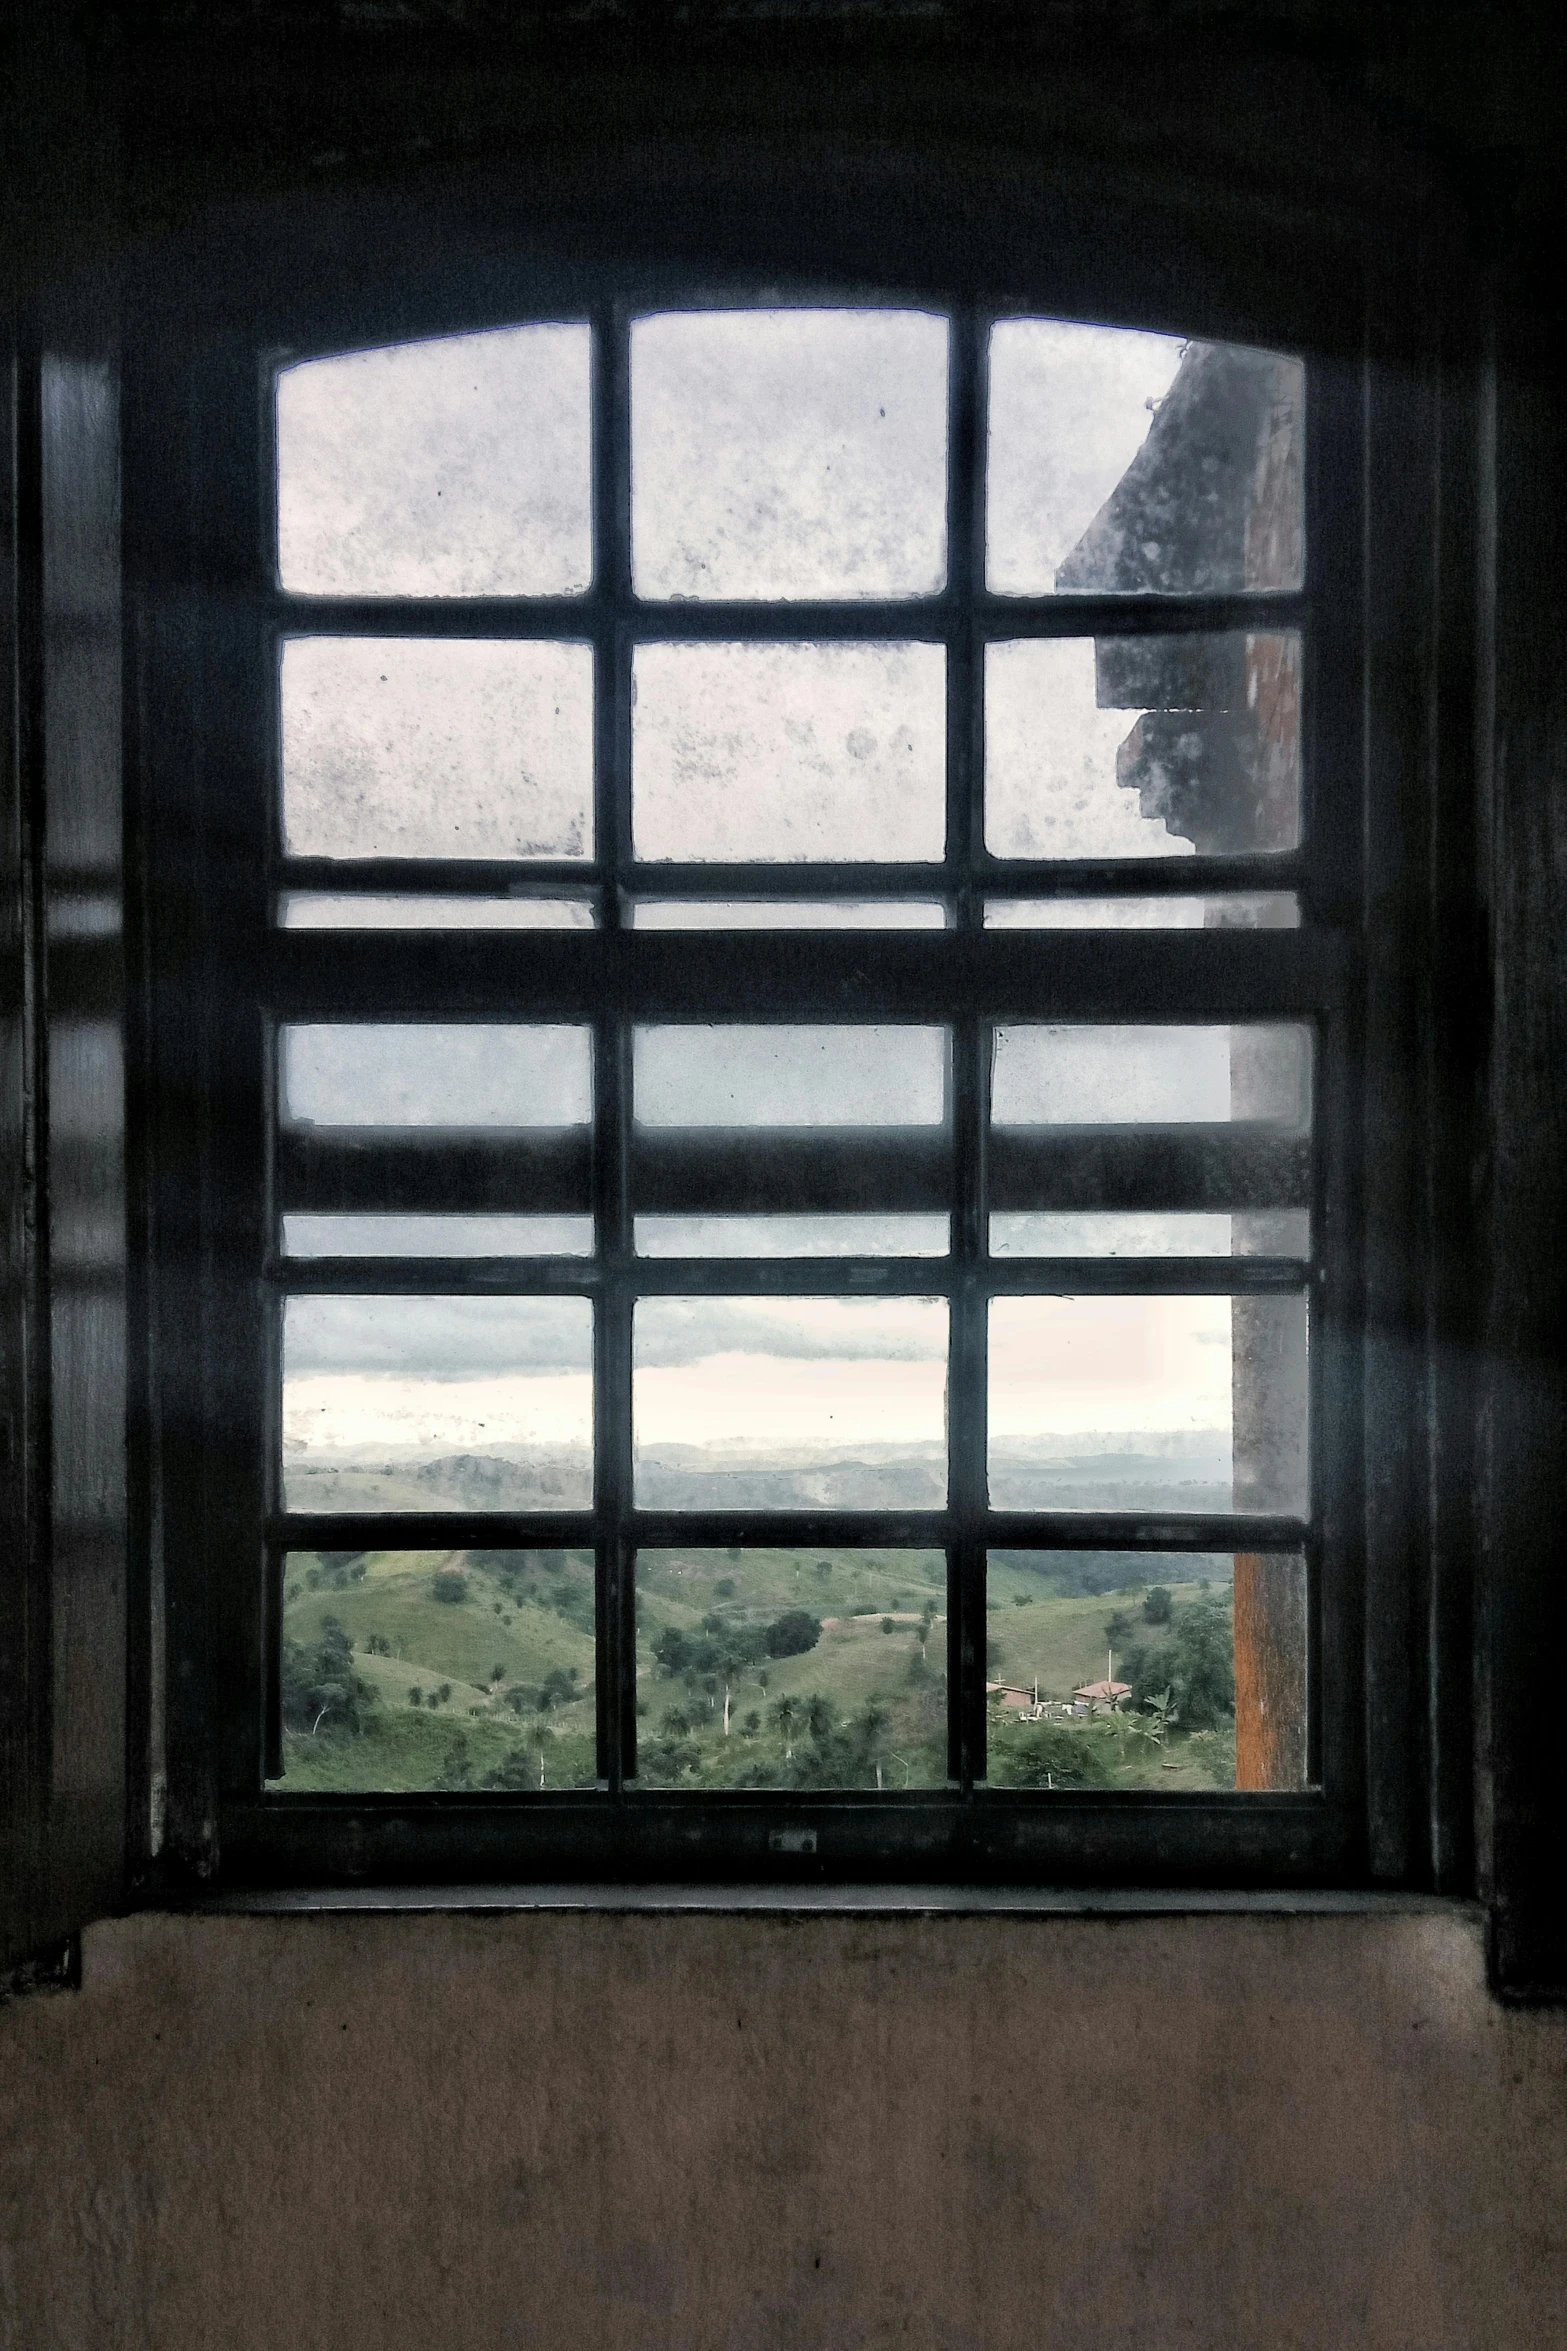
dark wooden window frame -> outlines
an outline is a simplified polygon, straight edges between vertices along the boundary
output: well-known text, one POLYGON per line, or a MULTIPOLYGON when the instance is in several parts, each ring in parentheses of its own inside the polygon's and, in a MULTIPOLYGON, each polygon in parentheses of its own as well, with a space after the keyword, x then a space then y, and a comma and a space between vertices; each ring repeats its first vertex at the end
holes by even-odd
MULTIPOLYGON (((1301 314, 1255 296, 1151 293, 1107 264, 1109 229, 1072 230, 1055 265, 997 284, 950 251, 916 268, 907 225, 873 209, 857 238, 897 266, 853 272, 794 228, 790 272, 726 251, 668 265, 544 257, 476 264, 460 287, 385 289, 385 259, 368 239, 361 281, 372 293, 257 298, 252 315, 127 352, 128 490, 149 1114, 144 1177, 154 1254, 148 1474, 168 1595, 170 1847, 183 1866, 230 1883, 560 1876, 885 1877, 1276 1886, 1453 1881, 1416 1829, 1409 1749, 1449 1752, 1414 1693, 1382 1702, 1409 1665, 1400 1626, 1415 1605, 1408 1546, 1378 1546, 1365 1504, 1368 1300, 1409 1278, 1390 1237, 1368 1277, 1366 1241, 1386 1181, 1366 1109, 1397 1072, 1406 961, 1380 994, 1366 927, 1378 845, 1375 703, 1377 452, 1408 431, 1379 393, 1358 280, 1314 347, 1301 314), (599 481, 624 480, 626 320, 635 310, 765 298, 930 302, 955 322, 950 586, 931 602, 844 608, 636 606, 629 595, 624 507, 600 496, 595 590, 557 605, 377 601, 319 607, 322 626, 349 631, 592 636, 597 674, 597 868, 558 876, 603 892, 596 933, 363 937, 273 930, 275 642, 303 613, 268 585, 268 389, 277 357, 542 315, 595 320, 599 481), (410 1542, 595 1543, 599 1562, 601 1791, 522 1798, 263 1796, 282 1549, 328 1530, 277 1511, 266 1408, 276 1367, 269 1028, 287 1016, 493 1016, 498 1008, 596 1025, 591 1194, 602 1242, 594 1262, 492 1270, 377 1263, 289 1270, 287 1286, 585 1289, 597 1301, 595 1513, 397 1522, 410 1542), (986 1295, 1061 1287, 1060 1267, 984 1263, 983 1028, 1001 1017, 1138 1017, 1305 1017, 1318 1029, 1312 1360, 1316 1506, 1311 1522, 1028 1517, 985 1511, 983 1397, 972 1375, 986 1295), (946 1019, 953 1028, 957 1190, 951 1260, 869 1268, 879 1290, 952 1298, 954 1390, 949 1511, 919 1515, 636 1512, 630 1504, 629 1298, 657 1289, 824 1290, 827 1267, 653 1265, 630 1257, 627 1022, 677 1017, 946 1019), (739 958, 722 936, 619 929, 615 886, 628 878, 626 774, 631 642, 653 636, 941 636, 950 662, 948 865, 787 874, 789 895, 936 886, 952 895, 957 927, 943 934, 754 934, 739 958), (1300 889, 1306 920, 1298 933, 985 933, 985 892, 1260 886, 1255 862, 1189 858, 1161 879, 1115 867, 991 865, 974 830, 969 676, 984 635, 1186 631, 1235 621, 1305 627, 1308 848, 1267 862, 1266 885, 1300 889), (1103 317, 1310 348, 1308 584, 1300 599, 989 598, 975 584, 983 317, 1028 310, 1103 317), (1312 1751, 1321 1787, 1303 1795, 1038 1797, 981 1784, 986 1544, 1090 1545, 1307 1550, 1314 1640, 1312 1751), (750 1540, 945 1544, 949 1553, 954 1786, 924 1797, 689 1797, 627 1787, 636 1545, 750 1540)), ((1266 1262, 1072 1269, 1071 1287, 1280 1288, 1294 1272, 1266 1262)), ((647 879, 727 895, 781 888, 773 866, 647 879)), ((483 888, 495 869, 398 866, 396 885, 483 888)), ((1428 1807, 1460 1854, 1461 1774, 1428 1807)), ((369 1526, 333 1515, 335 1542, 368 1540, 369 1526)), ((918 1205, 919 1168, 882 1169, 918 1205)), ((733 1163, 711 1171, 738 1207, 733 1163)))

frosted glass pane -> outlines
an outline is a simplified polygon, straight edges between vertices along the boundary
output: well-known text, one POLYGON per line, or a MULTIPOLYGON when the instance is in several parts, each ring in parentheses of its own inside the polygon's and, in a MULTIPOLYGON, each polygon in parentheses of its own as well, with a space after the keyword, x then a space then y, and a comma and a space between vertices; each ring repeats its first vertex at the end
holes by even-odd
POLYGON ((633 1406, 636 1502, 645 1507, 941 1507, 946 1493, 945 1413, 947 1309, 937 1300, 754 1299, 659 1298, 641 1300, 635 1308, 633 1406))
POLYGON ((947 323, 916 311, 752 311, 665 314, 633 322, 631 338, 633 579, 637 594, 647 597, 793 599, 919 595, 939 590, 946 574, 947 323))
POLYGON ((1300 840, 1300 640, 1296 635, 1030 640, 989 645, 985 662, 986 840, 995 855, 1042 858, 1162 856, 1282 850, 1300 840))
POLYGON ((488 1258, 591 1255, 593 1245, 593 1220, 588 1216, 285 1212, 281 1222, 284 1254, 301 1260, 335 1256, 488 1258))
POLYGON ((732 1550, 673 1549, 639 1552, 636 1565, 637 1783, 658 1788, 804 1791, 945 1787, 947 1760, 946 1683, 947 1597, 944 1552, 747 1548, 732 1550))
POLYGON ((592 854, 592 650, 583 644, 411 639, 294 638, 284 645, 281 677, 284 842, 292 855, 328 857, 577 858, 592 854))
POLYGON ((940 1125, 945 1115, 946 1033, 942 1029, 903 1027, 674 1026, 638 1028, 633 1039, 636 1118, 646 1127, 789 1128, 899 1127, 940 1125))
POLYGON ((592 1322, 586 1299, 351 1296, 290 1297, 284 1308, 282 1426, 285 1503, 290 1510, 525 1510, 587 1507, 591 1502, 592 1322))
POLYGON ((439 1128, 562 1128, 585 1125, 591 1115, 591 1032, 585 1028, 464 1023, 324 1023, 285 1027, 281 1037, 281 1110, 286 1123, 297 1125, 439 1128))
POLYGON ((286 928, 371 929, 585 929, 594 927, 594 911, 585 901, 568 899, 478 898, 291 892, 280 899, 280 922, 286 928))
POLYGON ((989 1319, 989 1487, 992 1506, 1004 1509, 1259 1511, 1304 1514, 1307 1502, 1307 1318, 1305 1297, 1139 1297, 993 1299, 989 1319))
POLYGON ((661 644, 638 646, 634 657, 633 832, 637 856, 651 859, 936 860, 943 854, 945 831, 945 654, 929 644, 661 644))
POLYGON ((944 1256, 948 1249, 948 1217, 930 1213, 831 1214, 722 1215, 645 1214, 635 1219, 635 1244, 638 1254, 652 1258, 711 1256, 785 1258, 944 1256))
POLYGON ((1305 1026, 1114 1026, 1106 1025, 1000 1028, 995 1034, 991 1116, 997 1125, 1114 1125, 1253 1121, 1299 1128, 1310 1122, 1311 1032, 1305 1026))
POLYGON ((595 1572, 593 1551, 441 1548, 420 1551, 327 1549, 289 1552, 284 1561, 281 1676, 283 1786, 290 1793, 503 1791, 515 1795, 593 1785, 596 1776, 595 1572))
POLYGON ((1281 1211, 1236 1215, 1178 1211, 996 1211, 990 1218, 990 1255, 1000 1258, 1085 1257, 1229 1256, 1233 1254, 1262 1254, 1306 1257, 1309 1247, 1309 1217, 1306 1211, 1281 1211), (1266 1233, 1260 1246, 1254 1227, 1266 1233))
POLYGON ((996 929, 1193 929, 1246 928, 1281 929, 1299 927, 1299 901, 1293 892, 1270 892, 1199 898, 1172 895, 1118 898, 990 899, 985 906, 985 927, 996 929))
POLYGON ((535 325, 383 348, 296 365, 280 372, 277 387, 279 564, 282 585, 294 593, 365 596, 561 595, 585 589, 591 577, 590 334, 586 325, 535 325))
POLYGON ((1032 319, 1000 321, 991 331, 987 515, 989 584, 997 593, 1114 592, 1222 593, 1298 587, 1302 576, 1304 376, 1300 361, 1276 354, 1093 325, 1032 319))
POLYGON ((632 909, 632 928, 694 930, 733 929, 939 929, 945 927, 945 912, 940 902, 835 902, 774 900, 708 901, 684 900, 639 900, 632 909))

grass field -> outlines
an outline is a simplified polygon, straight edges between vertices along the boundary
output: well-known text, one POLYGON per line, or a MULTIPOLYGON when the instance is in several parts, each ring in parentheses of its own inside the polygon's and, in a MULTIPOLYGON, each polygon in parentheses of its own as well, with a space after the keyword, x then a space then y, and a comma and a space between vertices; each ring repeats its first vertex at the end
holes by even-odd
MULTIPOLYGON (((637 1565, 638 1784, 696 1790, 942 1787, 946 1778, 946 1590, 942 1554, 907 1551, 689 1550, 645 1552, 637 1565)), ((594 1782, 593 1560, 587 1552, 430 1552, 291 1554, 285 1578, 285 1686, 284 1791, 410 1791, 483 1787, 567 1789, 594 1782)), ((991 1562, 987 1612, 990 1778, 994 1784, 1197 1788, 1229 1783, 1234 1745, 1220 1729, 1193 1740, 1179 1726, 1156 1743, 1123 1718, 1060 1716, 1075 1689, 1106 1674, 1109 1621, 1121 1617, 1116 1672, 1128 1646, 1169 1636, 1142 1619, 1142 1585, 1098 1594, 1064 1591, 1048 1556, 1034 1566, 1012 1554, 991 1562), (1036 1688, 1055 1713, 1040 1723, 1020 1719, 1036 1688)), ((1169 1586, 1174 1624, 1203 1594, 1196 1582, 1169 1586)))

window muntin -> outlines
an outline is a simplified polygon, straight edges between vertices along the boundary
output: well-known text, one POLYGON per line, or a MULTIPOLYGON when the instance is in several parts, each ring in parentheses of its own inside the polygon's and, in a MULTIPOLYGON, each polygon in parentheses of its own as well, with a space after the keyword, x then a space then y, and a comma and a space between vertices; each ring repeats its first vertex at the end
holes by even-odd
MULTIPOLYGON (((990 570, 970 559, 979 474, 950 475, 945 458, 945 401, 961 397, 980 341, 922 314, 887 313, 928 357, 937 342, 943 421, 934 454, 925 423, 892 456, 853 400, 824 427, 826 393, 793 416, 800 352, 847 321, 858 333, 877 313, 762 311, 753 375, 734 356, 748 331, 745 311, 594 320, 601 356, 588 406, 597 418, 596 569, 573 618, 516 606, 517 635, 485 637, 496 625, 493 602, 473 638, 419 639, 416 604, 401 638, 325 634, 330 615, 312 607, 311 637, 290 636, 285 621, 281 905, 327 898, 334 909, 320 929, 384 928, 395 937, 396 871, 410 931, 522 926, 480 912, 535 901, 498 896, 525 865, 573 864, 588 893, 568 901, 594 929, 594 943, 625 932, 725 928, 913 931, 930 961, 892 965, 925 1021, 831 1019, 842 960, 791 964, 763 941, 770 1023, 792 1011, 796 1032, 858 1034, 859 1069, 805 1112, 786 1085, 769 1108, 764 1074, 744 1116, 707 1048, 715 1035, 741 1033, 717 1001, 733 988, 700 953, 679 965, 668 1018, 637 1027, 607 982, 550 965, 544 993, 564 986, 598 1024, 593 1067, 597 1121, 585 1155, 569 1156, 567 1137, 432 1135, 418 1149, 383 1130, 352 1157, 332 1139, 279 1133, 285 1217, 418 1223, 421 1244, 387 1254, 400 1306, 411 1282, 440 1297, 439 1278, 419 1271, 447 1253, 431 1223, 510 1218, 536 1226, 537 1249, 472 1252, 476 1264, 504 1263, 520 1297, 591 1306, 600 1340, 594 1353, 596 1502, 559 1531, 597 1544, 601 1627, 625 1626, 633 1545, 688 1509, 705 1527, 730 1513, 742 1562, 754 1553, 767 1517, 813 1515, 822 1557, 856 1557, 879 1528, 876 1514, 922 1515, 928 1537, 945 1547, 951 1639, 972 1659, 986 1521, 985 1331, 1036 1308, 1097 1310, 1165 1324, 1181 1312, 1194 1361, 1199 1339, 1223 1355, 1227 1338, 1233 1382, 1244 1370, 1236 1329, 1271 1320, 1299 1341, 1283 1387, 1264 1345, 1250 1411, 1296 1411, 1299 1441, 1287 1474, 1235 1478, 1232 1422, 1229 1492, 1222 1477, 1151 1480, 1106 1502, 1114 1487, 1079 1479, 1076 1496, 1033 1488, 1017 1541, 1044 1543, 1065 1515, 1118 1522, 1103 1532, 1079 1524, 1072 1541, 1148 1543, 1179 1513, 1187 1544, 1225 1539, 1212 1521, 1239 1513, 1251 1558, 1295 1558, 1318 1542, 1301 1463, 1315 1353, 1308 1360, 1303 1283, 1317 1278, 1308 1234, 1323 1163, 1304 1117, 1274 1119, 1279 1134, 1214 1136, 1213 1126, 1260 1124, 1246 1112, 1134 1104, 1092 1145, 1071 1120, 1009 1123, 1004 1093, 985 1141, 993 1068, 1016 1037, 1069 1027, 1083 983, 1065 976, 1058 1004, 1036 977, 1018 1006, 1016 966, 997 964, 989 992, 942 960, 955 936, 1026 927, 1267 931, 1299 911, 1299 885, 1310 880, 1302 696, 1310 665, 1310 616, 1299 580, 1302 399, 1294 362, 1230 369, 1225 381, 1277 384, 1281 368, 1295 391, 1266 414, 1272 472, 1259 456, 1255 481, 1295 532, 1295 571, 1235 579, 1213 554, 1215 513, 1198 518, 1210 551, 1184 572, 1129 586, 1124 580, 1004 582, 997 567, 1017 529, 1004 498, 996 357, 1010 331, 1053 322, 998 321, 990 332, 990 570), (791 1396, 787 1427, 827 1410, 824 1375, 798 1367, 831 1363, 840 1408, 875 1416, 896 1362, 931 1430, 918 1440, 941 1466, 923 1465, 923 1488, 808 1480, 797 1459, 777 1473, 796 1482, 786 1504, 762 1482, 682 1503, 668 1468, 655 1498, 633 1445, 635 1399, 651 1379, 745 1358, 753 1369, 729 1393, 735 1427, 791 1396), (338 764, 316 757, 312 802, 297 780, 304 772, 287 717, 288 664, 305 644, 356 645, 340 674, 381 685, 428 662, 406 731, 367 720, 338 764), (847 1308, 873 1286, 890 1307, 936 1310, 946 1343, 937 1352, 836 1357, 797 1352, 812 1305, 847 1308), (671 518, 680 469, 667 450, 638 460, 638 356, 665 338, 664 375, 644 392, 643 417, 669 416, 704 350, 705 482, 689 516, 671 518), (783 525, 803 479, 796 426, 813 436, 820 497, 838 429, 844 452, 859 437, 860 522, 812 534, 783 525), (1206 597, 1202 633, 1150 625, 1129 632, 1108 609, 1087 617, 1075 601, 1058 623, 1028 600, 1067 593, 1206 597), (951 1032, 937 1098, 889 1117, 876 1110, 896 1074, 877 1035, 951 1032), (593 1204, 598 1242, 564 1300, 560 1258, 545 1229, 593 1204), (535 695, 530 718, 512 684, 518 676, 548 677, 551 649, 576 655, 566 724, 535 695), (1161 719, 1173 752, 1152 786, 1117 757, 1143 718, 1161 719), (896 1228, 941 1233, 938 1295, 927 1271, 899 1271, 896 1228), (639 1058, 647 1037, 667 1038, 668 1116, 650 1116, 639 1058), (879 779, 891 679, 904 696, 904 761, 879 779), (1210 1279, 1193 1295, 1170 1296, 1154 1260, 1206 1260, 1210 1279), (926 601, 918 635, 904 635, 876 599, 926 601), (368 814, 332 807, 350 773, 368 773, 368 814), (687 1362, 655 1361, 646 1334, 682 1330, 687 1362), (463 684, 461 649, 519 656, 463 684), (604 407, 624 351, 629 388, 619 428, 604 407), (726 604, 716 636, 696 608, 745 594, 753 606, 726 604), (1244 600, 1271 592, 1268 627, 1246 622, 1244 600), (810 741, 814 696, 832 719, 831 740, 810 741), (845 805, 845 777, 870 770, 871 790, 845 805), (667 680, 699 680, 670 718, 667 680), (811 628, 794 634, 790 602, 812 601, 811 628), (750 1322, 750 1348, 707 1345, 750 1322), (939 479, 939 533, 928 523, 930 484, 939 479), (615 536, 629 483, 630 546, 615 536), (889 500, 909 499, 909 518, 888 523, 889 500), (385 644, 395 648, 390 672, 369 674, 385 644), (287 817, 290 790, 316 832, 287 817), (1237 598, 1234 613, 1213 612, 1216 593, 1237 598), (795 1219, 799 1258, 781 1254, 795 1219), (862 563, 849 543, 857 529, 870 552, 862 563), (344 917, 357 900, 367 910, 362 927, 344 917), (987 608, 980 575, 1006 607, 987 608)), ((1185 981, 1186 1017, 1149 965, 1120 963, 1119 1025, 1198 1033, 1208 981, 1185 981)), ((600 1690, 597 1758, 608 1796, 642 1787, 632 1684, 623 1665, 616 1690, 600 1690)), ((951 1679, 947 1763, 957 1785, 982 1784, 986 1704, 972 1661, 951 1679)), ((1279 1002, 1280 965, 1212 989, 1227 1014, 1289 1011, 1322 1036, 1329 998, 1295 982, 1279 1002)), ((472 1019, 515 1012, 520 981, 493 957, 464 983, 472 1019)), ((352 1248, 311 1258, 321 1285, 366 1255, 352 1248)), ((295 991, 311 992, 308 939, 291 941, 295 991)), ((399 1003, 428 1020, 432 1005, 399 986, 399 1003)), ((1208 1022, 1211 1038, 1229 1037, 1232 1020, 1208 1022)), ((337 716, 312 721, 330 744, 337 716)), ((1025 483, 1013 484, 1018 512, 1028 507, 1025 483)))

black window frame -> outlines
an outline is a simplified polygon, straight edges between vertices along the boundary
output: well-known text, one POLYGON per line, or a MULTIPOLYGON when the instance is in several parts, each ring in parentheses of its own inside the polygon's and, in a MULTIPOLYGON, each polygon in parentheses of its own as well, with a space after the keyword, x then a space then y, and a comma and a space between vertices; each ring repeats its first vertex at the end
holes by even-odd
MULTIPOLYGON (((659 267, 594 259, 485 261, 457 293, 385 288, 385 260, 368 240, 362 282, 383 288, 368 306, 336 288, 299 299, 296 333, 278 332, 288 298, 127 352, 128 478, 142 886, 143 1045, 152 1091, 144 1185, 155 1269, 147 1445, 168 1597, 171 1837, 186 1865, 229 1881, 565 1876, 871 1876, 1280 1886, 1425 1874, 1379 1860, 1378 1813, 1406 1725, 1370 1707, 1379 1631, 1368 1602, 1363 1494, 1366 1034, 1368 476, 1371 374, 1353 286, 1314 345, 1305 316, 1209 286, 1181 297, 1118 277, 1105 224, 1065 237, 1065 262, 999 300, 981 268, 931 267, 924 294, 883 213, 863 233, 902 264, 879 272, 761 270, 730 252, 659 267), (675 1286, 663 1267, 629 1258, 625 1057, 610 1022, 697 1006, 721 1018, 954 1016, 955 1115, 981 1140, 979 1023, 1011 1014, 1303 1016, 1318 1026, 1312 1367, 1314 1441, 1333 1465, 1306 1541, 1317 1631, 1313 1739, 1323 1786, 1300 1795, 1033 1798, 971 1785, 983 1713, 983 1445, 971 1415, 953 1451, 953 1538, 959 1555, 948 1667, 959 1686, 956 1789, 926 1797, 726 1797, 713 1803, 621 1787, 629 1681, 601 1724, 610 1766, 603 1796, 262 1798, 267 1687, 285 1522, 272 1509, 264 1407, 274 1368, 259 1299, 271 1273, 266 1024, 291 1013, 441 1017, 493 1008, 525 972, 530 1016, 595 1020, 594 1205, 622 1244, 601 1270, 610 1291, 675 1286), (954 483, 977 448, 983 313, 1091 316, 1308 350, 1308 584, 1300 599, 972 598, 979 494, 949 533, 950 660, 973 663, 976 617, 1000 633, 1127 633, 1310 615, 1305 733, 1309 850, 1266 861, 1183 858, 1163 886, 1296 887, 1304 896, 1299 932, 1093 935, 982 930, 983 854, 958 876, 958 934, 807 935, 751 933, 738 959, 719 934, 635 932, 357 938, 271 929, 274 636, 306 608, 266 586, 269 385, 276 359, 542 316, 598 315, 620 354, 633 311, 780 297, 920 304, 947 311, 967 379, 954 410, 954 483)), ((591 609, 617 689, 601 701, 597 839, 620 857, 629 846, 609 788, 624 763, 629 644, 634 634, 815 636, 835 617, 803 607, 635 606, 598 564, 597 588, 555 610, 574 632, 591 609)), ((633 1637, 631 1563, 637 1539, 698 1540, 699 1518, 630 1514, 628 1452, 600 1462, 602 1687, 633 1637)), ((982 1276, 978 1196, 960 1197, 949 1268, 918 1260, 909 1286, 954 1294, 956 1361, 983 1291, 1049 1287, 1048 1265, 982 1276)), ((526 634, 544 608, 381 600, 329 610, 346 628, 526 634)), ((1299 1539, 1293 1527, 1225 1521, 1147 1531, 1146 1547, 1239 1550, 1299 1539)), ((1124 868, 1029 869, 1006 860, 1001 889, 1105 894, 1124 868)), ((810 1516, 801 1539, 914 1541, 930 1522, 810 1516)), ((521 1544, 570 1540, 577 1526, 486 1515, 466 1539, 521 1544)), ((790 896, 898 885, 897 869, 787 876, 790 896)), ((1081 1544, 1107 1531, 1076 1518, 1007 1525, 1012 1538, 1081 1544)), ((919 611, 858 606, 846 634, 909 634, 919 611)), ((626 370, 612 359, 598 432, 623 449, 626 370)), ((630 1384, 624 1317, 618 1342, 595 1349, 599 1395, 630 1384)), ((751 1287, 824 1288, 823 1269, 746 1268, 751 1287)), ((949 792, 956 806, 973 763, 972 737, 949 728, 949 792)), ((1161 1287, 1236 1286, 1225 1270, 1158 1267, 1161 1287)), ((624 563, 624 521, 599 500, 599 553, 624 563)), ((381 1263, 353 1274, 412 1287, 433 1269, 381 1263)), ((770 1514, 753 1533, 787 1541, 791 1524, 770 1514)), ((442 1512, 438 1539, 462 1543, 464 1522, 442 1512)), ((722 894, 744 894, 746 873, 724 868, 722 894)), ((740 1260, 705 1279, 738 1290, 740 1260)), ((714 1539, 742 1539, 731 1514, 714 1539)))

